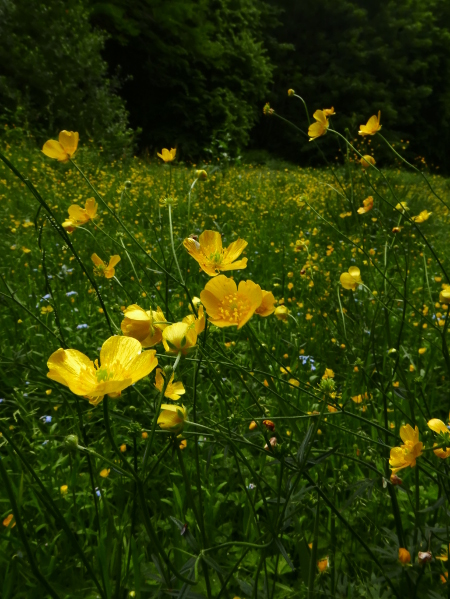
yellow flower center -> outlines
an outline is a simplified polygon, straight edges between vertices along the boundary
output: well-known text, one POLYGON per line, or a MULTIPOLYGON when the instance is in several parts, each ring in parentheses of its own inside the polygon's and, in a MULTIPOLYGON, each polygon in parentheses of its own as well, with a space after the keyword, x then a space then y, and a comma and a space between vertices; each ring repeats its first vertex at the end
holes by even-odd
POLYGON ((247 314, 250 308, 250 301, 244 296, 238 294, 238 293, 234 293, 226 296, 222 301, 219 310, 222 319, 234 323, 239 323, 243 316, 247 314))

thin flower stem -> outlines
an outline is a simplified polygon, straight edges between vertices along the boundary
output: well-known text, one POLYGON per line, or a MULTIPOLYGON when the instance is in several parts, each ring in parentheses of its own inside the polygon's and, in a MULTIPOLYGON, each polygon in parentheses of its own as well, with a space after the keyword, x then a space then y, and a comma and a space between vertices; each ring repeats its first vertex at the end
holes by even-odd
POLYGON ((169 203, 168 208, 169 222, 170 236, 172 251, 174 258, 178 271, 181 283, 183 286, 185 285, 182 273, 177 259, 176 252, 174 244, 173 232, 172 215, 172 207, 169 203))

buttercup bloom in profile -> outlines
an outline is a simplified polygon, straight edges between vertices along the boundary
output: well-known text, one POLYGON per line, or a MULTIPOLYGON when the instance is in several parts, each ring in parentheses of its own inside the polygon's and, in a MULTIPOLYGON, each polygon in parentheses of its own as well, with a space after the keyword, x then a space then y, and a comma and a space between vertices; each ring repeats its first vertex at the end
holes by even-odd
POLYGON ((404 213, 409 210, 409 206, 408 205, 406 202, 400 202, 395 206, 395 210, 399 211, 403 213, 404 213))
POLYGON ((360 159, 360 163, 363 169, 367 169, 371 166, 375 166, 376 162, 374 158, 370 155, 365 155, 360 159))
MULTIPOLYGON (((181 395, 185 394, 185 389, 183 383, 180 381, 174 382, 174 374, 173 372, 168 383, 165 391, 164 396, 175 401, 179 400, 181 395)), ((155 375, 155 387, 161 392, 164 387, 164 378, 162 374, 162 370, 158 368, 155 375)))
POLYGON ((101 348, 99 365, 98 360, 92 361, 80 351, 72 349, 65 350, 60 348, 51 355, 47 363, 49 370, 47 377, 68 387, 73 394, 86 397, 92 405, 98 405, 106 394, 114 398, 120 395, 123 390, 149 374, 158 364, 155 350, 142 352, 141 344, 135 339, 129 337, 113 336, 106 340, 101 348))
POLYGON ((373 135, 381 129, 380 118, 381 113, 379 110, 378 115, 373 115, 368 121, 366 125, 361 125, 358 134, 364 136, 369 135, 373 135))
POLYGON ((198 263, 201 269, 210 276, 217 276, 220 271, 226 271, 246 268, 247 264, 247 257, 235 262, 248 244, 245 240, 238 239, 230 244, 227 248, 223 249, 222 244, 222 238, 220 232, 207 230, 199 236, 198 241, 190 237, 186 238, 183 243, 184 246, 188 252, 198 263))
POLYGON ((167 430, 173 433, 177 434, 181 433, 184 428, 185 423, 188 419, 187 411, 184 405, 180 406, 171 404, 162 404, 161 407, 162 411, 158 418, 157 422, 161 429, 167 430))
POLYGON ((403 444, 399 447, 395 447, 391 449, 389 462, 393 474, 396 474, 400 470, 407 467, 414 467, 416 464, 416 460, 422 453, 423 443, 419 441, 419 431, 417 425, 414 430, 409 424, 400 427, 400 436, 403 442, 403 444))
POLYGON ((411 562, 411 556, 409 551, 405 548, 399 548, 398 553, 398 558, 401 563, 405 565, 411 562))
POLYGON ((97 216, 98 206, 94 198, 90 198, 86 201, 84 210, 81 206, 75 204, 70 206, 68 210, 69 218, 64 221, 62 226, 70 232, 77 227, 85 224, 97 216))
POLYGON ((137 304, 134 304, 127 307, 124 313, 125 317, 121 324, 121 329, 124 335, 134 338, 141 342, 142 347, 152 347, 162 341, 162 331, 169 325, 165 323, 166 319, 159 305, 155 311, 151 310, 146 311, 137 304))
POLYGON ((196 318, 194 314, 191 314, 183 318, 182 322, 187 324, 195 329, 198 336, 205 330, 206 321, 203 307, 201 304, 198 310, 198 315, 196 318))
POLYGON ((357 210, 358 214, 364 214, 372 210, 373 208, 374 201, 372 196, 367 197, 363 202, 363 206, 361 207, 357 210))
POLYGON ((329 109, 323 109, 323 113, 324 113, 326 117, 332 116, 336 114, 336 113, 333 106, 329 109))
POLYGON ((113 278, 115 274, 115 267, 121 259, 119 255, 115 255, 110 258, 108 265, 107 266, 95 252, 91 257, 94 264, 94 273, 98 276, 104 277, 108 279, 113 278))
POLYGON ((435 449, 434 452, 437 457, 444 459, 450 457, 450 429, 445 423, 438 419, 431 419, 427 424, 431 430, 439 435, 439 440, 443 442, 448 441, 449 443, 449 447, 435 449))
POLYGON ((440 292, 439 301, 449 306, 450 302, 450 285, 444 284, 443 283, 443 288, 440 292))
POLYGON ((274 313, 275 309, 275 298, 272 292, 267 292, 269 291, 262 290, 262 301, 259 307, 255 311, 255 313, 262 317, 266 317, 274 313))
POLYGON ((289 317, 290 312, 288 308, 284 305, 280 305, 274 310, 274 314, 277 319, 282 321, 287 322, 289 317))
POLYGON ((175 148, 171 148, 170 152, 167 148, 163 148, 161 152, 162 153, 157 153, 158 157, 160 157, 165 163, 170 162, 174 160, 176 156, 176 150, 175 148))
POLYGON ((416 216, 413 216, 411 217, 413 221, 419 224, 424 222, 427 220, 428 220, 432 213, 425 210, 421 212, 420 213, 420 214, 416 216))
POLYGON ((329 124, 325 111, 321 110, 316 110, 313 116, 316 122, 310 125, 308 130, 309 140, 310 142, 321 136, 326 134, 329 124))
POLYGON ((79 136, 78 132, 71 132, 64 130, 59 133, 58 141, 54 140, 49 140, 43 145, 42 151, 45 155, 51 158, 56 159, 61 162, 67 162, 75 153, 78 146, 79 136))
POLYGON ((190 349, 191 349, 196 345, 197 339, 197 334, 195 328, 184 322, 183 322, 170 325, 165 328, 162 335, 162 339, 164 347, 167 353, 172 354, 181 354, 186 355, 190 349))
POLYGON ((233 279, 228 278, 224 275, 220 275, 209 281, 200 295, 201 300, 209 317, 210 322, 219 327, 235 326, 239 329, 243 327, 253 315, 262 302, 263 296, 260 286, 251 281, 241 281, 238 287, 233 279))
POLYGON ((342 273, 340 276, 340 281, 342 286, 346 289, 354 291, 362 281, 360 274, 360 269, 355 266, 351 266, 346 273, 342 273))

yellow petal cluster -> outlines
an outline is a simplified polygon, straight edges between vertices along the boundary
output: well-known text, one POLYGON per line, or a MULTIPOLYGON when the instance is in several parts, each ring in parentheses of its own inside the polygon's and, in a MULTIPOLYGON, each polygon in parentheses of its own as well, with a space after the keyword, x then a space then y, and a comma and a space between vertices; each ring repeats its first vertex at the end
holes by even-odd
POLYGON ((366 125, 361 125, 358 134, 364 136, 369 135, 373 135, 378 132, 381 128, 380 121, 381 112, 379 110, 378 115, 373 115, 368 121, 366 125))
POLYGON ((346 273, 342 273, 340 276, 340 281, 342 286, 346 289, 354 291, 362 281, 360 274, 360 269, 355 266, 351 266, 346 273))
POLYGON ((158 418, 157 422, 161 429, 167 430, 173 433, 177 434, 181 433, 188 418, 187 410, 184 405, 180 406, 171 404, 162 404, 161 407, 162 411, 158 418))
POLYGON ((97 216, 98 206, 94 198, 90 198, 86 201, 84 210, 81 206, 75 204, 70 206, 68 210, 69 216, 63 223, 63 227, 70 232, 72 230, 77 227, 85 224, 97 216))
MULTIPOLYGON (((180 381, 174 382, 174 374, 173 372, 165 390, 164 396, 175 401, 179 400, 181 395, 185 394, 185 389, 183 383, 180 381)), ((157 368, 155 376, 155 387, 161 392, 164 387, 164 379, 161 368, 157 368)))
POLYGON ((115 267, 121 259, 119 255, 115 255, 110 258, 108 265, 106 265, 100 257, 95 253, 91 255, 91 259, 94 264, 94 273, 98 276, 104 277, 108 279, 113 278, 115 274, 115 267))
POLYGON ((162 341, 166 352, 170 354, 180 354, 185 355, 197 344, 197 335, 196 328, 185 322, 180 322, 167 326, 162 333, 162 341))
POLYGON ((372 155, 365 155, 360 159, 360 163, 363 169, 367 169, 371 166, 375 166, 376 162, 372 155))
POLYGON ((419 431, 417 425, 414 430, 409 424, 400 427, 400 436, 403 442, 403 444, 399 447, 395 447, 391 449, 389 462, 393 474, 406 467, 414 467, 416 464, 416 460, 422 453, 423 443, 419 441, 419 431))
POLYGON ((174 160, 176 155, 176 149, 172 148, 171 147, 170 152, 167 148, 163 148, 161 152, 162 153, 157 153, 158 157, 160 157, 165 163, 170 162, 174 160))
POLYGON ((51 158, 56 159, 61 162, 66 162, 73 156, 76 151, 78 146, 79 136, 78 132, 71 132, 64 130, 59 133, 58 141, 54 140, 49 140, 43 145, 42 151, 45 155, 51 158))
POLYGON ((361 207, 357 210, 358 214, 364 214, 372 210, 373 209, 374 201, 372 196, 367 197, 363 202, 363 206, 361 207))
POLYGON ((155 311, 151 310, 146 311, 137 304, 134 304, 127 307, 124 313, 125 317, 121 324, 121 329, 124 335, 134 338, 141 342, 142 347, 146 348, 154 346, 162 341, 162 332, 167 326, 165 317, 159 305, 155 311))
MULTIPOLYGON (((441 436, 442 441, 443 440, 442 435, 446 437, 450 445, 450 430, 445 424, 445 423, 438 419, 431 419, 427 424, 430 429, 434 432, 441 436)), ((440 458, 443 459, 450 457, 450 447, 440 448, 434 450, 435 455, 440 458)))
POLYGON ((432 213, 425 210, 421 212, 420 213, 420 214, 416 216, 411 217, 413 221, 419 224, 425 222, 430 217, 432 213))
POLYGON ((86 397, 92 405, 98 405, 105 395, 117 397, 123 390, 149 374, 158 364, 155 350, 142 352, 141 344, 135 339, 128 337, 113 336, 106 340, 101 348, 99 365, 98 360, 92 361, 85 355, 79 351, 74 349, 65 350, 60 348, 51 355, 47 363, 49 370, 47 377, 68 387, 73 394, 86 397))
POLYGON ((310 125, 308 131, 309 141, 312 141, 326 133, 329 126, 327 115, 325 110, 316 110, 312 117, 317 121, 310 125))
POLYGON ((239 239, 233 242, 225 249, 222 246, 222 238, 220 233, 216 231, 206 230, 199 236, 198 241, 190 237, 184 240, 183 245, 188 252, 198 263, 201 269, 212 277, 217 276, 220 271, 227 271, 246 268, 247 264, 247 258, 236 261, 247 245, 246 241, 239 239))

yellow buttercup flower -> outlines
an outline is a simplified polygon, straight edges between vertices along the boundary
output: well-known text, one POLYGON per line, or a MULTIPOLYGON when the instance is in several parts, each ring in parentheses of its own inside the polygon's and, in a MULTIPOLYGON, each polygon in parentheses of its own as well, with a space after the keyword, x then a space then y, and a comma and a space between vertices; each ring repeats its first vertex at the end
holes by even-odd
POLYGON ((52 354, 47 363, 49 370, 47 377, 68 387, 73 394, 86 397, 92 405, 98 405, 105 395, 116 397, 126 388, 148 375, 158 364, 155 350, 142 352, 141 344, 135 339, 128 337, 113 336, 106 340, 102 347, 100 354, 100 366, 97 359, 94 363, 85 355, 77 350, 71 349, 65 350, 61 348, 52 354))
POLYGON ((227 248, 223 249, 222 244, 222 238, 220 232, 207 230, 199 236, 198 241, 190 237, 185 239, 183 244, 188 252, 199 264, 201 269, 210 276, 217 276, 220 271, 226 271, 246 268, 247 264, 247 257, 235 262, 248 244, 245 240, 238 239, 230 244, 227 248))
POLYGON ((176 149, 172 148, 170 151, 166 148, 163 148, 161 152, 162 153, 157 153, 158 157, 160 157, 165 163, 170 162, 174 160, 176 155, 176 149))
MULTIPOLYGON (((450 430, 446 424, 438 419, 432 419, 427 423, 429 428, 439 435, 442 441, 448 440, 450 445, 450 430)), ((434 450, 435 455, 440 458, 443 459, 450 457, 450 447, 446 447, 445 450, 441 448, 434 450)))
POLYGON ((367 197, 363 202, 363 206, 361 207, 357 210, 358 214, 364 214, 372 210, 373 208, 374 201, 372 196, 367 197))
POLYGON ((125 317, 121 324, 121 330, 125 336, 132 337, 141 342, 142 347, 152 347, 162 341, 162 331, 169 325, 165 323, 166 319, 159 305, 156 311, 150 310, 146 311, 137 304, 134 304, 127 307, 124 313, 125 317))
MULTIPOLYGON (((185 394, 185 389, 183 383, 180 381, 174 382, 174 373, 172 373, 171 377, 165 391, 164 396, 175 401, 179 400, 181 395, 185 394)), ((164 386, 164 378, 162 374, 162 371, 159 367, 156 371, 155 380, 155 387, 161 392, 164 386)))
POLYGON ((336 114, 336 113, 333 106, 329 109, 323 109, 323 113, 324 113, 326 117, 328 117, 336 114))
POLYGON ((355 290, 362 281, 360 274, 360 269, 355 266, 351 266, 346 273, 342 273, 340 276, 340 281, 342 286, 346 289, 351 290, 355 290))
POLYGON ((182 322, 187 324, 195 329, 197 335, 199 335, 205 330, 206 321, 203 307, 201 304, 198 310, 198 315, 196 318, 194 314, 191 314, 183 318, 182 322))
POLYGON ((98 206, 94 198, 90 198, 86 201, 84 210, 81 206, 75 204, 69 207, 68 212, 70 217, 65 221, 64 221, 62 226, 66 229, 70 231, 77 227, 85 224, 97 216, 98 206))
POLYGON ((275 298, 272 292, 267 292, 269 291, 262 290, 262 301, 259 307, 255 311, 255 313, 262 317, 266 317, 274 313, 275 309, 275 298))
POLYGON ((422 453, 423 443, 419 441, 419 431, 417 425, 414 430, 409 424, 400 427, 400 437, 404 443, 399 447, 395 447, 391 449, 389 462, 393 474, 406 467, 414 467, 416 464, 416 460, 422 453))
POLYGON ((325 134, 326 134, 329 124, 325 111, 321 110, 316 110, 313 116, 316 122, 310 125, 308 130, 308 134, 310 138, 309 141, 313 141, 315 139, 325 134))
POLYGON ((376 162, 374 158, 370 155, 365 155, 360 159, 360 163, 363 169, 367 169, 371 166, 375 166, 376 162))
POLYGON ((274 314, 277 319, 282 321, 287 322, 289 317, 290 312, 288 308, 284 305, 280 305, 274 310, 274 314))
POLYGON ((411 556, 409 551, 405 548, 399 548, 398 552, 398 556, 399 560, 402 564, 407 564, 411 562, 411 556))
POLYGON ((176 354, 181 353, 185 355, 196 345, 197 339, 197 334, 195 328, 184 322, 183 322, 170 325, 165 328, 162 335, 162 339, 164 347, 167 353, 172 354, 176 354))
POLYGON ((422 223, 426 221, 430 217, 432 213, 425 210, 424 210, 417 216, 415 216, 411 217, 414 222, 418 223, 422 223))
POLYGON ((61 162, 66 162, 73 156, 77 149, 79 138, 78 132, 71 132, 64 130, 59 133, 58 141, 54 140, 49 140, 43 145, 42 151, 45 155, 51 158, 56 159, 61 162))
POLYGON ((443 290, 441 291, 440 292, 439 301, 447 305, 449 305, 450 303, 450 286, 445 286, 443 290))
POLYGON ((161 407, 162 411, 158 418, 157 422, 161 429, 167 430, 173 433, 177 434, 181 433, 188 418, 187 411, 184 405, 181 406, 169 404, 162 404, 161 407))
POLYGON ((403 213, 409 210, 408 204, 405 202, 400 202, 395 206, 395 210, 399 211, 403 213))
POLYGON ((326 367, 324 375, 322 376, 322 380, 333 379, 335 376, 334 370, 327 368, 326 367))
POLYGON ((99 474, 102 478, 106 478, 108 477, 110 473, 110 469, 104 468, 106 469, 102 469, 99 474))
POLYGON ((325 572, 328 569, 329 565, 329 559, 327 556, 326 558, 319 560, 318 559, 317 566, 318 568, 321 573, 325 572))
POLYGON ((195 172, 197 178, 205 180, 207 179, 207 171, 203 169, 197 169, 195 172))
POLYGON ((241 281, 238 288, 233 279, 228 278, 224 275, 220 275, 209 281, 200 295, 201 300, 209 317, 210 322, 219 327, 235 326, 239 329, 243 327, 253 315, 262 302, 263 296, 260 286, 251 281, 241 281))
POLYGON ((115 255, 110 258, 108 265, 103 262, 95 252, 91 257, 91 259, 95 265, 94 269, 94 273, 98 276, 104 277, 108 279, 114 277, 115 273, 115 267, 121 259, 119 255, 115 255))
POLYGON ((380 120, 380 116, 381 114, 379 110, 378 115, 373 115, 368 121, 366 125, 361 125, 360 127, 359 134, 364 136, 369 135, 373 135, 381 129, 380 120))

